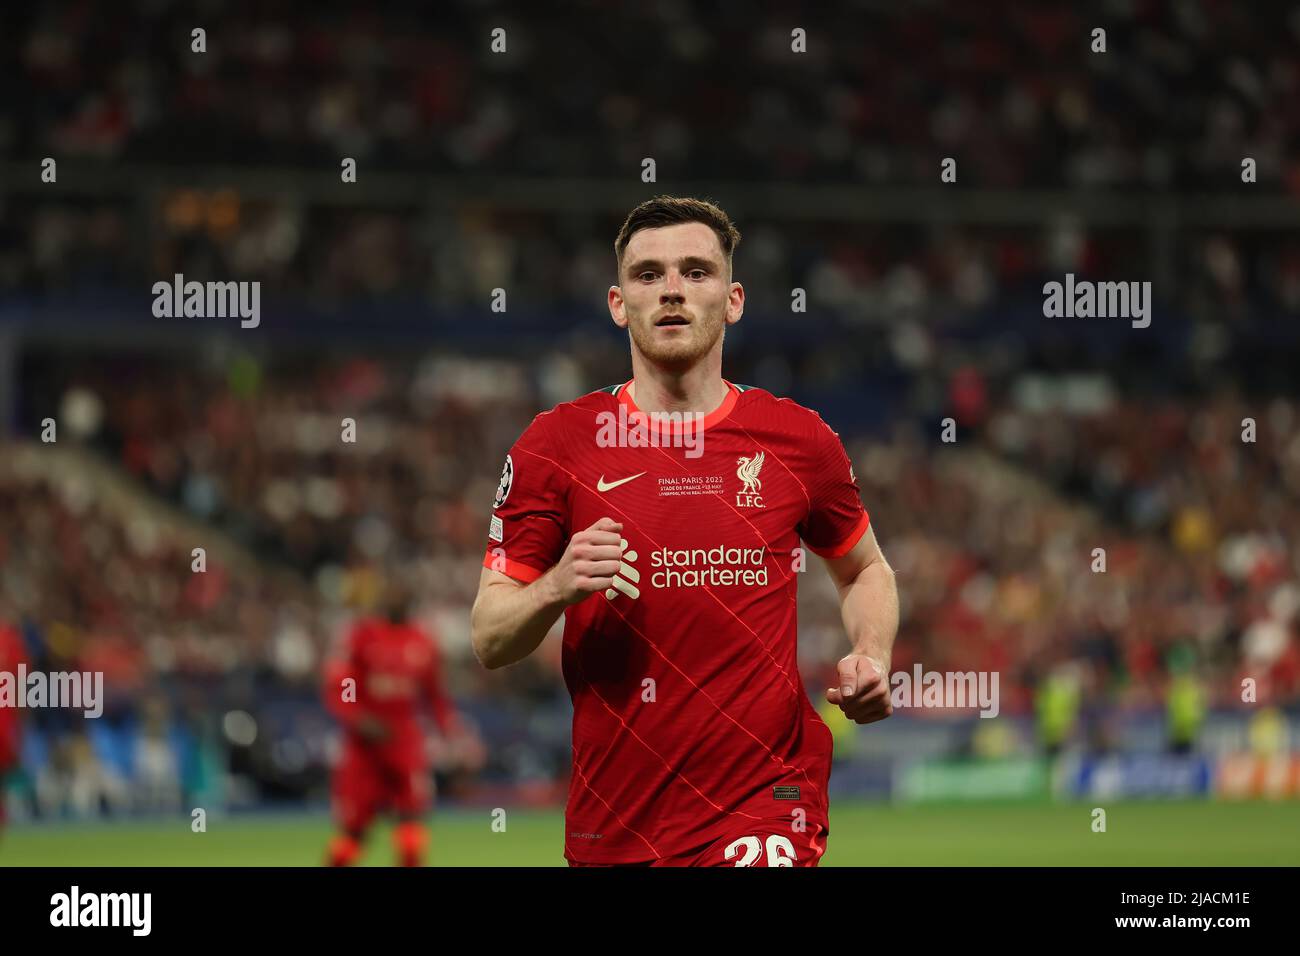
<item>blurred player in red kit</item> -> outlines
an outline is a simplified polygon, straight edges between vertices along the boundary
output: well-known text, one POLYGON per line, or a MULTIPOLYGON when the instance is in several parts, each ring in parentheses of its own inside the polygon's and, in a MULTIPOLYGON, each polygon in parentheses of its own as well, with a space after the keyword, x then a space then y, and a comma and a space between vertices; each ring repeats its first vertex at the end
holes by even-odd
POLYGON ((351 626, 340 655, 325 664, 325 703, 346 729, 343 752, 332 778, 332 801, 339 832, 330 843, 326 863, 340 867, 353 863, 360 852, 365 833, 377 813, 390 808, 399 820, 394 836, 398 862, 403 866, 421 866, 428 838, 422 819, 432 806, 432 780, 420 712, 428 706, 444 740, 462 763, 472 766, 481 762, 481 744, 456 713, 442 686, 440 654, 435 640, 408 619, 409 594, 400 585, 390 584, 385 587, 385 615, 362 618, 351 626))
MULTIPOLYGON (((0 700, 0 830, 2 830, 6 820, 4 783, 7 774, 17 767, 20 754, 20 730, 18 716, 19 712, 16 706, 7 706, 8 701, 0 700)), ((27 659, 19 633, 0 620, 0 674, 11 675, 5 679, 13 681, 13 687, 18 690, 18 666, 27 659)))
POLYGON ((816 866, 826 848, 832 735, 809 701, 797 666, 796 595, 807 548, 822 558, 838 591, 849 648, 825 697, 861 725, 890 716, 888 671, 899 614, 894 573, 881 554, 842 442, 817 413, 762 389, 730 383, 721 376, 724 331, 742 318, 745 290, 730 278, 738 231, 721 208, 695 199, 655 197, 632 210, 615 241, 619 283, 607 291, 611 318, 630 337, 632 378, 539 413, 509 452, 494 504, 470 631, 476 655, 487 668, 503 667, 531 654, 563 613, 563 672, 574 705, 572 774, 565 829, 565 856, 571 865, 738 866, 816 866))

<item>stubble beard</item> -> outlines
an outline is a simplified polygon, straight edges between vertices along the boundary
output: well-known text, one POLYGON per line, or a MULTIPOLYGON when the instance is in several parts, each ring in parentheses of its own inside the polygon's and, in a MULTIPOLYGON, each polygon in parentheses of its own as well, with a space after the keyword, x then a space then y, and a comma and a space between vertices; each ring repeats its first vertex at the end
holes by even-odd
POLYGON ((655 326, 634 320, 629 322, 628 328, 633 342, 643 357, 656 366, 667 369, 684 370, 695 365, 712 350, 724 333, 726 323, 721 319, 712 321, 702 316, 697 316, 696 322, 689 329, 690 335, 681 337, 682 341, 656 341, 655 326))

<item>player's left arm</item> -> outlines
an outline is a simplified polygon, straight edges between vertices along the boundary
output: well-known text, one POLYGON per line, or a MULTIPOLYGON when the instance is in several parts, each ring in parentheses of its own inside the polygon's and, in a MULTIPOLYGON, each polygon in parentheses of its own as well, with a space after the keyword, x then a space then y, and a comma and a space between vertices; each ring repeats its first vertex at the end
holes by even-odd
POLYGON ((853 650, 837 664, 839 686, 827 690, 827 701, 840 707, 847 717, 863 725, 892 715, 889 697, 889 665, 899 621, 899 604, 894 572, 880 551, 849 457, 838 435, 818 416, 808 437, 809 453, 803 475, 810 509, 798 528, 801 539, 825 561, 839 592, 842 618, 853 650))
POLYGON ((441 736, 439 748, 444 757, 440 758, 439 765, 444 758, 448 764, 473 772, 482 768, 486 759, 486 749, 472 723, 464 718, 456 708, 453 698, 447 693, 443 678, 444 669, 441 654, 436 643, 431 641, 434 651, 425 675, 424 684, 424 695, 441 736))
POLYGON ((899 601, 894 572, 881 551, 872 528, 868 525, 866 531, 844 555, 823 558, 838 589, 842 619, 853 650, 837 663, 839 687, 827 689, 827 701, 840 707, 847 717, 862 725, 891 716, 889 673, 892 649, 899 625, 899 601))
POLYGON ((424 675, 423 684, 424 697, 439 730, 445 736, 450 736, 460 730, 459 719, 450 696, 446 693, 443 682, 443 669, 441 655, 437 643, 426 633, 424 637, 432 650, 424 675))

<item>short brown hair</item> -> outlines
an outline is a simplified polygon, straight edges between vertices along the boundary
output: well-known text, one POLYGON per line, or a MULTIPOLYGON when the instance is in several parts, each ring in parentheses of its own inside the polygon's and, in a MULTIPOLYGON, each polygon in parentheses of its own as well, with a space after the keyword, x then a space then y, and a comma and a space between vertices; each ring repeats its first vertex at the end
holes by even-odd
POLYGON ((620 277, 624 253, 633 234, 641 229, 662 227, 681 223, 700 222, 712 228, 718 238, 730 270, 734 250, 740 241, 741 235, 727 213, 711 202, 694 198, 660 195, 641 203, 631 211, 620 229, 614 244, 620 277))

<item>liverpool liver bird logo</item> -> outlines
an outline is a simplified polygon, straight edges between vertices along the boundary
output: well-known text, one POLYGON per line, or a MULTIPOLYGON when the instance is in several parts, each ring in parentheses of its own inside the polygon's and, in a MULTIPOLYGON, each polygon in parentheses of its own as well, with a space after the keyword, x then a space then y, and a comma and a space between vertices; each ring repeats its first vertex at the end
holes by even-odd
POLYGON ((761 490, 761 482, 758 476, 764 462, 765 452, 759 452, 755 457, 748 457, 742 456, 737 459, 738 468, 736 474, 743 486, 740 493, 745 495, 758 494, 761 490))

